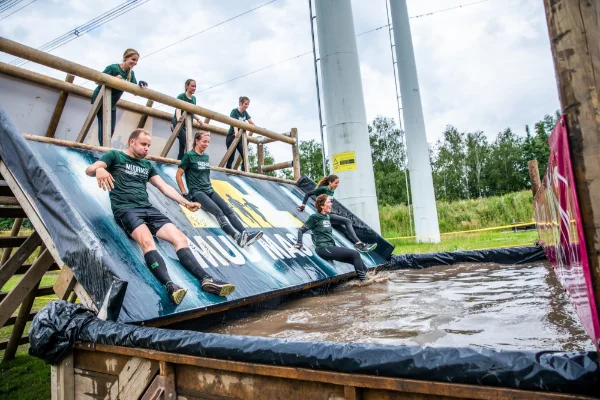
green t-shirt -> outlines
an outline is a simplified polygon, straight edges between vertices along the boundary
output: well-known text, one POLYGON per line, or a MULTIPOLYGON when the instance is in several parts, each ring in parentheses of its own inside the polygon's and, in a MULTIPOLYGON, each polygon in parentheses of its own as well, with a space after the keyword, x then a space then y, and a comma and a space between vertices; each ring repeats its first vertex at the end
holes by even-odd
MULTIPOLYGON (((123 80, 127 80, 128 73, 121 68, 119 64, 112 64, 107 66, 103 72, 112 76, 121 76, 123 80)), ((116 104, 124 92, 111 87, 111 100, 112 110, 116 109, 116 104)), ((94 103, 99 92, 101 87, 99 84, 94 91, 92 96, 91 103, 94 103)), ((131 73, 130 82, 132 83, 137 84, 134 71, 131 69, 131 73)))
POLYGON ((206 153, 201 155, 192 150, 185 154, 180 163, 179 168, 184 169, 186 182, 189 193, 192 197, 198 192, 202 192, 207 194, 211 194, 214 191, 211 184, 210 177, 210 170, 209 157, 206 153))
POLYGON ((118 150, 110 150, 99 159, 107 164, 106 170, 114 177, 114 188, 109 192, 109 196, 113 213, 117 211, 132 208, 144 208, 152 206, 149 201, 146 185, 149 179, 158 174, 156 170, 149 160, 132 158, 123 152, 118 150))
MULTIPOLYGON (((192 97, 190 100, 185 93, 181 93, 181 94, 177 96, 177 99, 184 101, 188 103, 196 105, 196 97, 192 95, 192 97)), ((173 118, 176 119, 176 109, 173 118)), ((192 113, 192 117, 193 119, 193 115, 192 113)))
MULTIPOLYGON (((235 108, 231 111, 230 116, 232 118, 237 119, 240 121, 245 122, 249 119, 251 119, 251 118, 247 111, 245 111, 242 113, 239 112, 238 108, 235 108)), ((230 126, 228 134, 230 135, 234 135, 234 127, 230 126)))
POLYGON ((311 215, 310 216, 304 225, 307 230, 312 230, 312 240, 316 250, 319 250, 329 246, 335 246, 331 224, 329 215, 324 215, 318 212, 311 215))
POLYGON ((322 194, 326 194, 331 198, 333 198, 334 194, 334 190, 330 189, 327 185, 325 185, 315 189, 314 192, 315 196, 317 197, 322 194))

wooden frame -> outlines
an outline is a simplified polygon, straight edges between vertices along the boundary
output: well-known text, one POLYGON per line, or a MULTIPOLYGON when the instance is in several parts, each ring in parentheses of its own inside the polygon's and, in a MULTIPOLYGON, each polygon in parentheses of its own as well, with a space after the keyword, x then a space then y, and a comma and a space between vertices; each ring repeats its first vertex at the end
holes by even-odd
POLYGON ((106 87, 102 86, 94 102, 90 111, 87 116, 81 129, 75 141, 79 143, 83 143, 84 142, 91 127, 99 111, 102 106, 105 93, 105 88, 106 87))
POLYGON ((238 135, 240 136, 234 138, 234 140, 228 148, 224 156, 218 165, 219 167, 223 168, 226 164, 228 160, 235 151, 238 144, 241 139, 242 135, 238 135))
POLYGON ((187 118, 187 112, 183 111, 181 115, 181 118, 176 125, 173 130, 163 149, 160 154, 161 157, 166 157, 170 150, 173 145, 173 144, 184 124, 187 118))
MULTIPOLYGON (((147 121, 148 115, 149 114, 142 114, 138 123, 137 128, 142 129, 145 127, 147 121)), ((153 106, 154 102, 153 100, 147 100, 146 107, 150 108, 153 106)))
MULTIPOLYGON (((65 91, 61 91, 55 108, 52 117, 45 135, 47 137, 54 137, 61 117, 69 95, 69 92, 65 91)), ((75 76, 68 73, 64 82, 73 83, 75 76)))

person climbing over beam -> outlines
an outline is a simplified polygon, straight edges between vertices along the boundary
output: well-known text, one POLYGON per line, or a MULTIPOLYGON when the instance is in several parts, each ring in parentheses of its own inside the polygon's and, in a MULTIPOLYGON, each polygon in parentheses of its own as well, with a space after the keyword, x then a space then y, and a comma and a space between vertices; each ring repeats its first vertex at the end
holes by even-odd
POLYGON ((317 197, 315 205, 317 212, 311 215, 305 223, 298 231, 298 236, 297 243, 293 246, 297 249, 303 248, 303 236, 308 230, 312 231, 312 240, 315 247, 315 251, 318 256, 328 261, 338 261, 353 264, 357 275, 360 281, 365 281, 367 270, 358 251, 337 246, 334 241, 331 220, 331 210, 332 202, 327 194, 322 194, 317 197))
MULTIPOLYGON (((324 194, 332 200, 333 200, 334 193, 338 186, 340 181, 337 175, 332 174, 321 179, 314 190, 305 194, 302 204, 296 207, 300 212, 304 211, 309 198, 314 195, 318 197, 324 194)), ((377 244, 367 244, 362 242, 357 236, 353 228, 352 223, 349 219, 335 214, 330 214, 331 224, 337 228, 344 227, 348 237, 355 243, 355 248, 362 253, 366 253, 374 250, 377 246, 377 244)))
MULTIPOLYGON (((103 72, 119 79, 123 79, 134 84, 138 84, 142 89, 147 88, 148 84, 144 81, 137 82, 133 69, 136 66, 140 56, 136 50, 129 48, 123 53, 123 61, 118 64, 112 64, 106 67, 103 72)), ((114 132, 116 124, 116 105, 124 92, 111 87, 111 138, 114 132)), ((102 107, 101 107, 97 115, 98 123, 98 142, 100 146, 103 146, 103 138, 102 107)), ((98 85, 94 91, 91 99, 91 103, 94 103, 101 89, 101 85, 98 85)), ((111 143, 106 145, 110 147, 111 143)))
MULTIPOLYGON (((192 79, 187 79, 185 82, 185 92, 178 95, 177 99, 184 101, 191 104, 196 105, 196 98, 194 94, 196 90, 196 81, 192 79)), ((183 156, 184 158, 186 143, 186 128, 185 123, 183 123, 178 135, 179 145, 177 160, 182 160, 183 156)), ((182 120, 182 109, 176 109, 171 124, 171 131, 173 131, 178 123, 182 120)), ((203 123, 198 115, 192 114, 192 116, 202 127, 203 123)))
MULTIPOLYGON (((247 122, 253 125, 255 125, 247 111, 250 103, 249 97, 244 96, 239 97, 239 103, 238 107, 233 109, 230 114, 230 117, 243 122, 247 122)), ((241 133, 239 128, 232 126, 230 126, 226 140, 226 145, 228 149, 233 142, 241 133)), ((237 144, 236 148, 242 159, 241 169, 244 170, 244 166, 243 162, 244 158, 244 151, 241 139, 237 144)), ((231 169, 235 158, 235 152, 233 152, 226 163, 226 168, 231 169)))
POLYGON ((229 205, 214 191, 210 179, 210 171, 209 156, 206 151, 210 143, 210 132, 200 131, 195 134, 193 149, 184 155, 176 174, 176 181, 185 199, 199 203, 204 210, 215 216, 219 224, 226 234, 233 238, 240 247, 252 245, 263 236, 263 231, 248 232, 229 205), (187 191, 182 178, 185 173, 187 191))
POLYGON ((151 144, 151 134, 143 129, 137 129, 131 133, 128 141, 129 145, 125 151, 112 150, 103 155, 100 160, 87 167, 85 172, 88 176, 96 177, 99 187, 109 192, 111 206, 115 220, 141 247, 147 265, 159 281, 165 286, 171 300, 176 304, 180 304, 187 291, 174 283, 168 273, 165 261, 157 251, 153 235, 172 244, 183 267, 200 280, 203 291, 225 297, 235 290, 234 285, 213 278, 205 272, 189 248, 187 238, 173 223, 150 203, 146 186, 148 181, 160 190, 164 195, 193 212, 200 208, 200 204, 185 199, 159 176, 155 168, 146 158, 151 144))

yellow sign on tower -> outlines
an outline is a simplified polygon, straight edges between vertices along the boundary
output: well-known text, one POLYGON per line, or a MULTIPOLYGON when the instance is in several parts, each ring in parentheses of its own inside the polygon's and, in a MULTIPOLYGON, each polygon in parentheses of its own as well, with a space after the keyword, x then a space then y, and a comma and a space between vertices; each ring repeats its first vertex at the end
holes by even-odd
POLYGON ((353 151, 349 152, 345 152, 332 155, 333 172, 336 173, 348 171, 356 170, 356 153, 353 151))

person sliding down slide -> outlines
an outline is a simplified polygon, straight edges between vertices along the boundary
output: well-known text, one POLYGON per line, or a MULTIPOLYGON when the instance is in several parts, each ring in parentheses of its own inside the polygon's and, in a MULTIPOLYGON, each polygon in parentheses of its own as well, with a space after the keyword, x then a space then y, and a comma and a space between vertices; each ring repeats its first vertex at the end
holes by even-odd
POLYGON ((303 234, 309 230, 312 230, 312 238, 316 253, 320 257, 329 261, 338 261, 353 264, 360 281, 365 281, 367 269, 362 260, 359 252, 355 250, 339 247, 335 245, 331 224, 330 217, 332 203, 327 194, 322 194, 317 197, 315 205, 317 212, 311 215, 303 226, 299 229, 297 243, 293 246, 297 249, 301 249, 303 246, 302 242, 303 234))
POLYGON ((151 144, 151 134, 143 129, 137 129, 131 133, 128 141, 129 145, 125 151, 110 150, 85 170, 87 176, 96 177, 99 187, 108 192, 115 221, 141 246, 147 265, 159 281, 165 286, 171 300, 176 304, 180 304, 187 291, 174 283, 169 276, 165 262, 156 249, 153 235, 172 244, 183 267, 201 281, 201 287, 203 291, 221 296, 227 296, 235 290, 235 285, 214 279, 204 271, 189 248, 186 236, 165 216, 149 202, 146 185, 148 181, 157 188, 166 196, 193 212, 200 208, 200 204, 188 201, 162 179, 149 161, 145 160, 151 144))
MULTIPOLYGON (((337 188, 339 184, 339 177, 332 174, 321 179, 314 190, 305 194, 302 205, 296 206, 299 211, 303 212, 310 196, 319 196, 325 194, 332 200, 334 195, 334 192, 337 188)), ((330 214, 331 224, 336 227, 344 226, 349 239, 355 243, 355 248, 362 253, 367 253, 374 250, 377 246, 377 244, 367 244, 362 242, 357 236, 349 219, 335 214, 330 214)))
POLYGON ((226 202, 213 190, 210 178, 210 171, 209 156, 206 151, 210 143, 210 132, 199 131, 195 134, 193 150, 186 153, 182 159, 176 174, 176 181, 185 199, 199 203, 204 210, 215 216, 219 224, 226 234, 232 237, 240 247, 250 246, 263 236, 263 231, 253 232, 247 232, 241 222, 226 202), (188 190, 187 194, 182 178, 184 173, 188 190))

